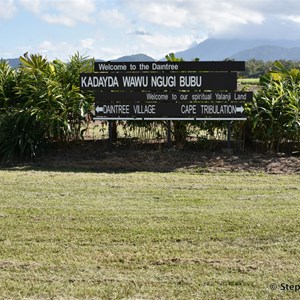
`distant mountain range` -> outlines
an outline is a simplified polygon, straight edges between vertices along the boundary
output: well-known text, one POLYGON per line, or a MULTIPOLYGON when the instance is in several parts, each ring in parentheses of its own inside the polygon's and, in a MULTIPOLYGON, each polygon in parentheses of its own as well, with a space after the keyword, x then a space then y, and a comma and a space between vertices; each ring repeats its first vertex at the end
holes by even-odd
POLYGON ((18 67, 19 63, 20 63, 19 58, 13 58, 11 59, 5 59, 8 61, 12 68, 14 68, 18 67))
POLYGON ((276 46, 272 46, 266 45, 268 46, 262 46, 242 51, 241 51, 230 57, 231 59, 240 60, 246 61, 254 58, 258 60, 269 61, 273 61, 281 59, 284 60, 300 61, 300 47, 288 48, 276 46))
MULTIPOLYGON (((122 57, 115 59, 111 60, 111 62, 123 62, 146 61, 155 61, 155 59, 147 55, 143 54, 133 54, 135 55, 123 56, 122 57)), ((100 59, 96 59, 97 62, 104 62, 104 60, 100 59)))
MULTIPOLYGON (((175 53, 176 57, 182 58, 187 61, 193 60, 198 57, 202 61, 221 60, 230 59, 246 61, 252 59, 267 61, 279 60, 277 59, 300 61, 300 40, 244 40, 234 39, 230 40, 222 39, 208 39, 186 50, 175 53)), ((135 55, 123 56, 119 58, 110 61, 155 61, 155 59, 145 54, 133 54, 135 55)), ((7 59, 13 68, 19 65, 19 58, 14 58, 12 59, 7 59)), ((104 60, 98 59, 96 61, 102 61, 104 60)), ((161 60, 165 60, 163 57, 161 60)))
POLYGON ((231 59, 248 61, 246 60, 254 59, 268 61, 273 61, 278 59, 293 60, 300 61, 300 40, 241 40, 235 39, 231 40, 219 39, 208 39, 191 48, 175 53, 176 57, 180 57, 186 60, 191 60, 198 58, 202 61, 231 59))
POLYGON ((136 55, 124 56, 123 56, 117 59, 111 61, 117 62, 121 62, 138 61, 155 61, 155 59, 147 55, 143 54, 134 54, 136 55))

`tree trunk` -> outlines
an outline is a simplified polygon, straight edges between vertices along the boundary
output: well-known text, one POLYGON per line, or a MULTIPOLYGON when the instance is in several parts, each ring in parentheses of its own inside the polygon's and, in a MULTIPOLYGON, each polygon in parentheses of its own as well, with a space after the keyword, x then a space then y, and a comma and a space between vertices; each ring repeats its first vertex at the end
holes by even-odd
POLYGON ((181 148, 185 145, 186 140, 187 136, 187 132, 186 125, 184 122, 180 121, 174 121, 174 136, 176 147, 181 148))
POLYGON ((117 141, 118 134, 117 131, 117 122, 113 122, 112 125, 112 141, 115 142, 117 141))

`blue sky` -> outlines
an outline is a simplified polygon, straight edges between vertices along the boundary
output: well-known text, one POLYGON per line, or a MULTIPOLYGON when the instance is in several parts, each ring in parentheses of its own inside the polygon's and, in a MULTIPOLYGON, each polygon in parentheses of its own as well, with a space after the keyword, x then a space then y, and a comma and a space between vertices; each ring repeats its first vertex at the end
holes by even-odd
POLYGON ((146 0, 0 0, 0 58, 11 58, 18 57, 26 52, 33 53, 41 53, 51 59, 57 58, 66 60, 78 50, 81 54, 106 60, 112 59, 125 55, 144 53, 158 59, 169 53, 184 50, 208 38, 240 38, 259 39, 263 38, 274 39, 300 39, 300 0, 146 0))

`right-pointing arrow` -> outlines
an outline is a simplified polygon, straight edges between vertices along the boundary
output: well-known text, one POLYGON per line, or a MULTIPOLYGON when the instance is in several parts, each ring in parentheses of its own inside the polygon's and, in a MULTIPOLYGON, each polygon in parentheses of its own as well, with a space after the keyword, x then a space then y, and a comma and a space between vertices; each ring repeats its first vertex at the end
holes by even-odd
POLYGON ((241 107, 236 107, 236 112, 243 113, 244 109, 243 106, 239 106, 241 107))

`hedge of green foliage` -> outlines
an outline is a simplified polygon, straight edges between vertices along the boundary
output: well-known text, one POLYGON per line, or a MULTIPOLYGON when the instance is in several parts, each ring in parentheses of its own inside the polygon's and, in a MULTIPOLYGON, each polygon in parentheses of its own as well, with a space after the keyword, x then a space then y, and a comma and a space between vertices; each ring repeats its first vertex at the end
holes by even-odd
POLYGON ((62 141, 67 141, 73 139, 78 139, 82 134, 82 125, 85 121, 92 108, 93 99, 90 95, 82 93, 79 88, 79 72, 90 72, 93 68, 93 61, 81 56, 77 53, 67 63, 57 60, 50 62, 45 58, 40 55, 25 55, 19 59, 21 63, 18 69, 12 69, 5 60, 0 62, 0 155, 2 159, 8 160, 15 159, 32 158, 43 151, 43 147, 49 142, 62 141))

